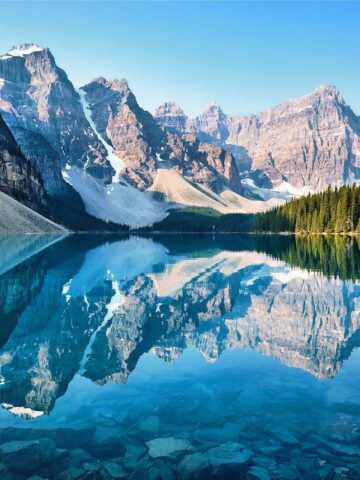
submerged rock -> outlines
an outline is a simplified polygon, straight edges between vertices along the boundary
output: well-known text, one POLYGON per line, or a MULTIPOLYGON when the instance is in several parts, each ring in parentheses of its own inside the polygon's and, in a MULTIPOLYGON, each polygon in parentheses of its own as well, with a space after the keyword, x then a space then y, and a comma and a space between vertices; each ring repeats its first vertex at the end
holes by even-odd
POLYGON ((270 434, 278 439, 287 445, 294 445, 298 443, 299 443, 298 439, 291 433, 285 428, 278 426, 274 427, 268 427, 267 430, 270 434))
MULTIPOLYGON (((81 468, 76 467, 72 467, 67 470, 66 470, 61 473, 56 477, 55 476, 55 480, 78 480, 83 479, 86 474, 86 472, 81 468)), ((85 478, 89 478, 88 476, 85 478)))
POLYGON ((340 414, 335 417, 328 420, 321 425, 320 430, 320 434, 328 438, 333 441, 338 442, 342 442, 346 443, 355 442, 360 439, 360 425, 354 418, 349 415, 344 414, 340 414))
POLYGON ((281 464, 277 465, 271 469, 271 473, 276 479, 281 480, 296 480, 302 478, 303 478, 295 467, 292 466, 287 464, 281 464))
POLYGON ((182 451, 192 449, 192 444, 188 440, 173 438, 175 437, 164 437, 162 438, 158 438, 147 442, 146 444, 149 449, 149 456, 153 458, 163 457, 167 457, 182 451))
POLYGON ((5 443, 0 446, 0 456, 2 461, 5 466, 16 471, 33 472, 44 463, 48 462, 54 458, 56 454, 56 447, 54 441, 47 439, 39 439, 41 440, 27 441, 14 441, 5 443))
POLYGON ((233 441, 230 445, 224 444, 213 448, 205 452, 199 452, 188 455, 180 462, 178 469, 180 477, 182 480, 192 479, 215 478, 213 479, 232 478, 232 476, 237 475, 246 468, 253 454, 252 450, 233 450, 234 446, 233 441))

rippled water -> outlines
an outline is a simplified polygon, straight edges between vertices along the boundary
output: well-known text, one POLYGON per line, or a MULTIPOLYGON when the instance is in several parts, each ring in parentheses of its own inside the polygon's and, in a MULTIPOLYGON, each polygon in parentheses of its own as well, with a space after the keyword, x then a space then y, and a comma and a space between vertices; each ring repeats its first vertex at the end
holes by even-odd
POLYGON ((97 236, 0 238, 0 404, 0 479, 165 479, 360 479, 360 311, 359 250, 356 240, 306 240, 277 237, 228 236, 220 237, 175 236, 150 238, 97 236))

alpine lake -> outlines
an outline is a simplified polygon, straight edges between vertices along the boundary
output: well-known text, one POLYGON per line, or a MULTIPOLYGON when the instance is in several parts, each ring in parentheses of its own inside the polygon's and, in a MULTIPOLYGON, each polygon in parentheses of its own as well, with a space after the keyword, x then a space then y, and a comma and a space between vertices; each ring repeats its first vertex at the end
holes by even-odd
POLYGON ((166 235, 148 236, 70 235, 65 237, 28 235, 0 237, 0 459, 0 480, 75 480, 92 479, 169 480, 245 479, 250 480, 336 480, 360 478, 360 271, 360 254, 358 238, 233 235, 166 235))

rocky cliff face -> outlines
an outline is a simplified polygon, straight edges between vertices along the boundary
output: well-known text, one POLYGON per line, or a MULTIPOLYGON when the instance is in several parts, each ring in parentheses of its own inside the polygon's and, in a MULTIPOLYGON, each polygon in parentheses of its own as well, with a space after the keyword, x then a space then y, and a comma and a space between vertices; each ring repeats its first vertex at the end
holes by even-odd
MULTIPOLYGON (((101 219, 136 226, 150 224, 163 218, 166 207, 153 199, 168 199, 164 191, 168 188, 182 189, 177 185, 166 185, 165 189, 159 190, 161 182, 157 184, 156 194, 141 191, 148 190, 154 183, 160 170, 172 170, 183 177, 180 181, 190 182, 193 189, 200 187, 206 205, 212 194, 230 190, 238 192, 240 188, 240 178, 234 158, 219 147, 203 144, 193 135, 166 132, 154 119, 152 115, 141 108, 125 80, 108 81, 100 77, 76 92, 65 72, 57 66, 49 49, 27 44, 11 50, 0 58, 0 111, 3 115, 25 156, 40 174, 47 192, 61 201, 81 211, 84 207, 87 212, 101 219), (136 211, 144 211, 140 219, 131 214, 136 211), (148 219, 143 218, 149 210, 148 219)), ((191 195, 187 195, 185 204, 191 204, 191 195)), ((177 198, 183 199, 184 195, 181 190, 177 198)), ((224 205, 221 199, 219 208, 224 205)))
POLYGON ((11 132, 0 115, 0 190, 23 203, 36 211, 41 212, 44 210, 46 203, 45 193, 42 181, 39 175, 32 165, 25 158, 19 148, 11 132))
MULTIPOLYGON (((199 138, 223 147, 235 155, 240 169, 265 172, 274 187, 286 181, 295 187, 308 187, 314 190, 321 190, 329 185, 338 186, 359 179, 360 153, 360 120, 352 111, 334 86, 322 86, 304 97, 296 98, 256 115, 244 116, 229 116, 223 113, 218 106, 212 105, 203 113, 196 118, 183 120, 173 115, 171 128, 196 134, 199 138)), ((156 119, 167 128, 167 116, 158 114, 156 119)), ((166 106, 162 106, 158 111, 163 112, 166 106)))
POLYGON ((151 114, 142 109, 138 104, 126 81, 122 80, 108 81, 102 77, 81 88, 86 94, 86 100, 90 108, 92 119, 101 136, 110 143, 123 163, 121 176, 139 189, 145 189, 151 186, 159 169, 166 168, 173 168, 182 175, 194 182, 207 187, 215 191, 220 191, 229 185, 234 189, 240 189, 239 175, 233 157, 228 153, 219 148, 215 148, 211 145, 202 144, 194 135, 180 135, 176 133, 165 132, 157 123, 151 114))
POLYGON ((107 159, 105 148, 96 137, 84 115, 79 96, 64 71, 57 66, 49 49, 30 44, 25 44, 0 57, 0 110, 12 131, 24 154, 41 174, 47 191, 52 195, 63 194, 67 188, 62 176, 61 171, 67 163, 85 167, 94 176, 107 180, 111 179, 112 169, 107 159))
POLYGON ((185 132, 188 119, 183 110, 177 105, 173 102, 166 102, 155 110, 154 116, 158 122, 166 128, 166 130, 171 131, 174 133, 179 132, 185 132))

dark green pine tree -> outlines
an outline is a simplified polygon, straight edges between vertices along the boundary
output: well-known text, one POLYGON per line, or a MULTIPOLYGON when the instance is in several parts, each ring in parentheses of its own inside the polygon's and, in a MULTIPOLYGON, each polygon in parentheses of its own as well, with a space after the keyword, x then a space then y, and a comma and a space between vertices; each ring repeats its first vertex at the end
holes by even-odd
POLYGON ((329 188, 325 191, 320 193, 292 200, 281 206, 256 216, 254 224, 255 231, 263 231, 282 232, 287 231, 304 234, 309 233, 342 233, 355 232, 360 233, 360 187, 354 185, 352 186, 344 186, 339 189, 332 190, 329 188))
POLYGON ((346 233, 348 230, 348 211, 347 213, 348 205, 348 201, 346 187, 341 187, 338 193, 337 203, 336 207, 335 224, 335 233, 346 233))

